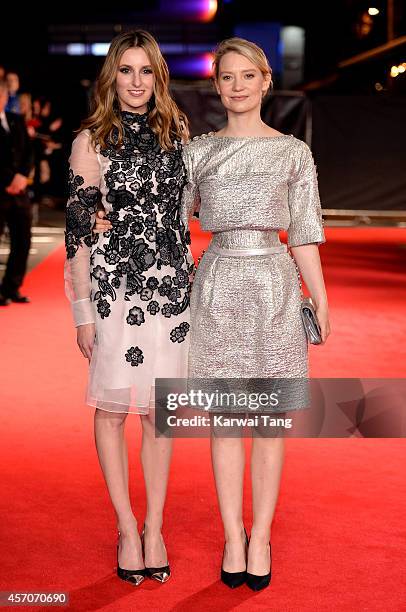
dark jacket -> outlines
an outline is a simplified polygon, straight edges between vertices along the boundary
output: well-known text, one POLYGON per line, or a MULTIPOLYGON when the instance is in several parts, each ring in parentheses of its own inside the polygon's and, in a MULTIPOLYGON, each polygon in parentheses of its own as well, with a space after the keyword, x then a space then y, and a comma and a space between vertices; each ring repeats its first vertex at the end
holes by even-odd
POLYGON ((7 134, 3 129, 0 129, 0 192, 4 192, 5 188, 10 184, 15 174, 18 173, 28 177, 34 165, 33 149, 30 138, 27 131, 23 117, 17 114, 6 112, 6 118, 11 132, 7 134))

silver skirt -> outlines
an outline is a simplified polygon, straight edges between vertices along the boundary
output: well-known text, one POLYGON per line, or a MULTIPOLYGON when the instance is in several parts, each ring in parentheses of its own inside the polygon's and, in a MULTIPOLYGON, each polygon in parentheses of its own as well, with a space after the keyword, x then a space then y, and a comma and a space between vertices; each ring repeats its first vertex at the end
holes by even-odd
POLYGON ((189 362, 189 378, 265 378, 272 377, 303 378, 308 376, 307 340, 300 315, 301 292, 296 265, 286 246, 280 243, 278 233, 272 230, 250 230, 222 231, 215 234, 196 271, 191 298, 191 328, 189 362))

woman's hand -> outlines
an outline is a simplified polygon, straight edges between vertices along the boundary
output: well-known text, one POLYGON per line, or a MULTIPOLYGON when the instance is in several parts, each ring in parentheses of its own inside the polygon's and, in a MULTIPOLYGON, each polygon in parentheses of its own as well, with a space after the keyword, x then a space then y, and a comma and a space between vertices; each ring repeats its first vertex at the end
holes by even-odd
POLYGON ((96 219, 95 224, 93 230, 94 233, 102 233, 112 229, 112 225, 110 221, 106 219, 105 218, 106 214, 105 212, 100 210, 96 214, 96 219))
POLYGON ((95 325, 96 324, 92 323, 77 326, 77 343, 84 357, 90 361, 92 354, 95 338, 95 325))
POLYGON ((326 340, 330 333, 330 327, 328 309, 328 304, 321 265, 319 250, 317 244, 311 243, 290 248, 311 297, 316 311, 317 318, 320 324, 322 341, 321 344, 325 344, 326 340))
POLYGON ((329 318, 328 305, 321 304, 316 307, 316 314, 321 330, 321 334, 322 340, 321 344, 325 344, 326 341, 331 332, 329 318))

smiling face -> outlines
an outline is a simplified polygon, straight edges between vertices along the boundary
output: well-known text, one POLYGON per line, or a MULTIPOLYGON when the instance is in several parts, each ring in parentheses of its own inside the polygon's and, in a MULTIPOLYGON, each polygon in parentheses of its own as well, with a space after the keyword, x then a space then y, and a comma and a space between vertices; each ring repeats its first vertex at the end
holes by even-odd
POLYGON ((154 76, 150 61, 144 49, 140 47, 132 47, 124 52, 120 59, 117 71, 116 82, 116 90, 121 110, 140 113, 141 114, 147 112, 147 104, 154 92, 154 76))
POLYGON ((237 113, 241 113, 250 111, 256 108, 260 108, 263 95, 267 92, 271 78, 270 74, 265 76, 256 65, 243 55, 231 51, 222 56, 220 62, 218 76, 215 82, 216 89, 226 110, 237 113))

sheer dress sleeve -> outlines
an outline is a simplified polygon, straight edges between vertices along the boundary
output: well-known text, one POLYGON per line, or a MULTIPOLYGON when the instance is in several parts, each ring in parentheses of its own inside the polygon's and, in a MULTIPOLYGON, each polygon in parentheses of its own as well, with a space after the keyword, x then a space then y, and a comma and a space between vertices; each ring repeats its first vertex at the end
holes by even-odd
POLYGON ((84 130, 77 136, 72 145, 72 150, 69 162, 69 194, 66 209, 66 227, 65 236, 66 256, 64 272, 65 284, 65 293, 71 304, 75 327, 95 321, 93 308, 90 298, 91 291, 90 258, 92 241, 96 238, 92 237, 92 228, 94 224, 96 212, 101 203, 100 182, 100 166, 97 154, 90 140, 90 134, 88 130, 84 130))

